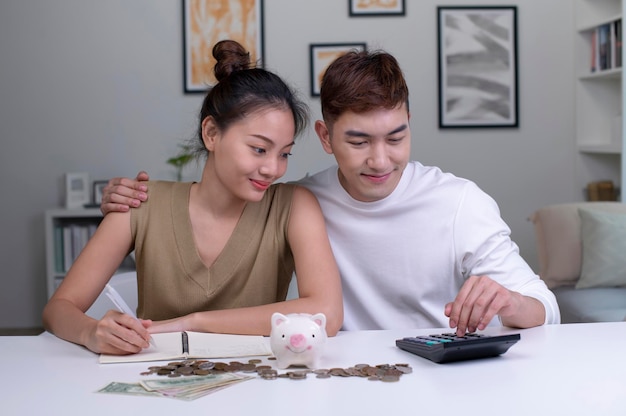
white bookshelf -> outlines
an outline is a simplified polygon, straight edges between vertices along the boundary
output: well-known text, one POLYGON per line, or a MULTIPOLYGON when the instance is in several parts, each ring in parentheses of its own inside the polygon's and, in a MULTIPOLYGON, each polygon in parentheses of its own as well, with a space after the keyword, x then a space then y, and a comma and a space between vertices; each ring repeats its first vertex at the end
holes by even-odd
MULTIPOLYGON (((612 29, 617 21, 621 22, 624 15, 622 0, 576 0, 575 16, 576 32, 575 46, 576 96, 576 146, 580 159, 577 170, 581 188, 585 187, 589 181, 610 180, 621 189, 625 183, 625 134, 623 111, 624 107, 623 76, 623 65, 616 64, 615 59, 618 52, 617 47, 610 48, 610 58, 607 65, 601 66, 598 60, 593 58, 593 48, 599 52, 599 45, 593 41, 599 38, 597 28, 606 25, 612 29), (591 69, 595 62, 595 70, 591 69)), ((609 30, 609 40, 615 31, 609 30)), ((616 45, 614 40, 610 43, 616 45)))
MULTIPOLYGON (((67 239, 73 232, 73 236, 80 235, 79 240, 74 243, 73 251, 79 253, 89 236, 89 228, 93 229, 98 226, 103 216, 98 208, 72 210, 62 209, 53 209, 45 211, 46 267, 46 282, 48 299, 50 298, 65 276, 69 266, 66 261, 69 254, 66 250, 71 244, 67 239), (75 227, 75 232, 70 230, 75 227)), ((127 258, 118 271, 133 270, 135 265, 131 258, 127 258)))

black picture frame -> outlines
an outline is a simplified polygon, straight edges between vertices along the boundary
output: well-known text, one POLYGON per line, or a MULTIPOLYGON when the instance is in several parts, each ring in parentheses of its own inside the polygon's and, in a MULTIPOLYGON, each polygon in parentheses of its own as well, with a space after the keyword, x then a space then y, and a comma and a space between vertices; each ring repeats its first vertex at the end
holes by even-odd
POLYGON ((512 128, 519 127, 519 97, 517 37, 517 6, 438 6, 438 25, 439 128, 512 128))
POLYGON ((352 43, 324 43, 310 44, 310 93, 312 97, 316 97, 320 96, 321 79, 327 67, 338 57, 352 50, 363 51, 367 49, 366 42, 354 42, 352 43))
POLYGON ((360 0, 348 0, 349 16, 352 17, 376 17, 405 16, 405 0, 397 0, 385 2, 375 2, 360 0))
POLYGON ((108 184, 108 181, 104 180, 96 180, 98 181, 93 181, 92 188, 93 186, 92 201, 92 205, 94 206, 98 206, 102 203, 103 191, 104 187, 108 184))
POLYGON ((216 83, 213 73, 215 61, 212 55, 212 48, 219 40, 231 39, 240 43, 250 52, 251 60, 256 63, 258 67, 263 67, 264 59, 264 0, 230 0, 231 3, 238 3, 238 7, 229 8, 230 13, 239 12, 238 14, 219 16, 205 12, 210 9, 209 5, 215 0, 183 0, 182 4, 183 12, 183 83, 184 93, 206 93, 209 87, 216 83), (204 30, 201 31, 196 27, 202 25, 204 30), (249 30, 248 25, 254 25, 253 30, 249 30), (235 22, 229 28, 227 22, 235 22), (204 13, 198 11, 203 9, 204 13))

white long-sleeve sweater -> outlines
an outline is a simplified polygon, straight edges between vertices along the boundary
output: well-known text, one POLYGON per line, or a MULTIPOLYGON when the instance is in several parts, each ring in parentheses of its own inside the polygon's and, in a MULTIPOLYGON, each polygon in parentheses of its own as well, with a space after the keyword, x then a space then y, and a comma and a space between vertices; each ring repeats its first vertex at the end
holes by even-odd
MULTIPOLYGON (((510 238, 510 229, 502 219, 496 202, 471 181, 446 173, 435 167, 426 167, 417 162, 411 162, 407 166, 398 185, 392 194, 380 201, 362 202, 353 199, 339 183, 336 166, 299 181, 317 196, 324 214, 331 244, 341 273, 344 297, 344 330, 448 327, 448 319, 444 314, 444 305, 454 299, 465 280, 472 275, 487 275, 509 289, 537 299, 545 306, 547 324, 560 323, 560 314, 554 295, 521 257, 517 246, 510 238)), ((498 319, 493 319, 491 324, 499 324, 498 319)))

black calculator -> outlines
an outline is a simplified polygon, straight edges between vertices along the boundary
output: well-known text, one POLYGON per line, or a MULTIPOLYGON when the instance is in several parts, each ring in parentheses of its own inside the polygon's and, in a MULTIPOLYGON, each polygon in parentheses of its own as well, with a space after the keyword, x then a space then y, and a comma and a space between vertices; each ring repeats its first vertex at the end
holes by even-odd
POLYGON ((504 353, 513 345, 520 340, 520 334, 500 335, 491 335, 472 333, 467 333, 463 336, 459 337, 454 333, 445 333, 433 335, 408 337, 396 340, 396 346, 404 350, 430 360, 437 363, 442 363, 498 356, 504 353))

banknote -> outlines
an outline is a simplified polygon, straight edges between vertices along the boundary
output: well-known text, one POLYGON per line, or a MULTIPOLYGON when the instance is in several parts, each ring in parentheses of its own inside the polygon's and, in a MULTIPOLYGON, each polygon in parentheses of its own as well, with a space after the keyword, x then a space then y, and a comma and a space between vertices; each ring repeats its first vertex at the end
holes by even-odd
POLYGON ((149 391, 144 388, 138 383, 112 382, 97 391, 103 393, 110 393, 131 395, 138 396, 161 396, 161 394, 155 391, 149 391))
POLYGON ((152 396, 172 398, 183 400, 194 400, 200 397, 216 392, 233 384, 248 380, 253 378, 252 376, 229 373, 204 376, 196 376, 181 378, 174 378, 143 380, 138 383, 134 383, 112 382, 97 391, 101 393, 110 393, 140 396, 152 396))
POLYGON ((199 376, 179 378, 165 378, 141 380, 140 383, 147 391, 159 391, 163 389, 177 389, 192 388, 200 386, 219 386, 225 384, 229 384, 233 382, 242 381, 252 378, 252 377, 235 373, 224 373, 220 374, 213 374, 205 376, 199 376))
POLYGON ((194 377, 158 379, 141 380, 140 384, 147 392, 157 392, 166 397, 171 397, 183 400, 194 400, 200 397, 213 393, 233 384, 248 380, 254 378, 251 376, 232 373, 224 373, 214 375, 194 377))

